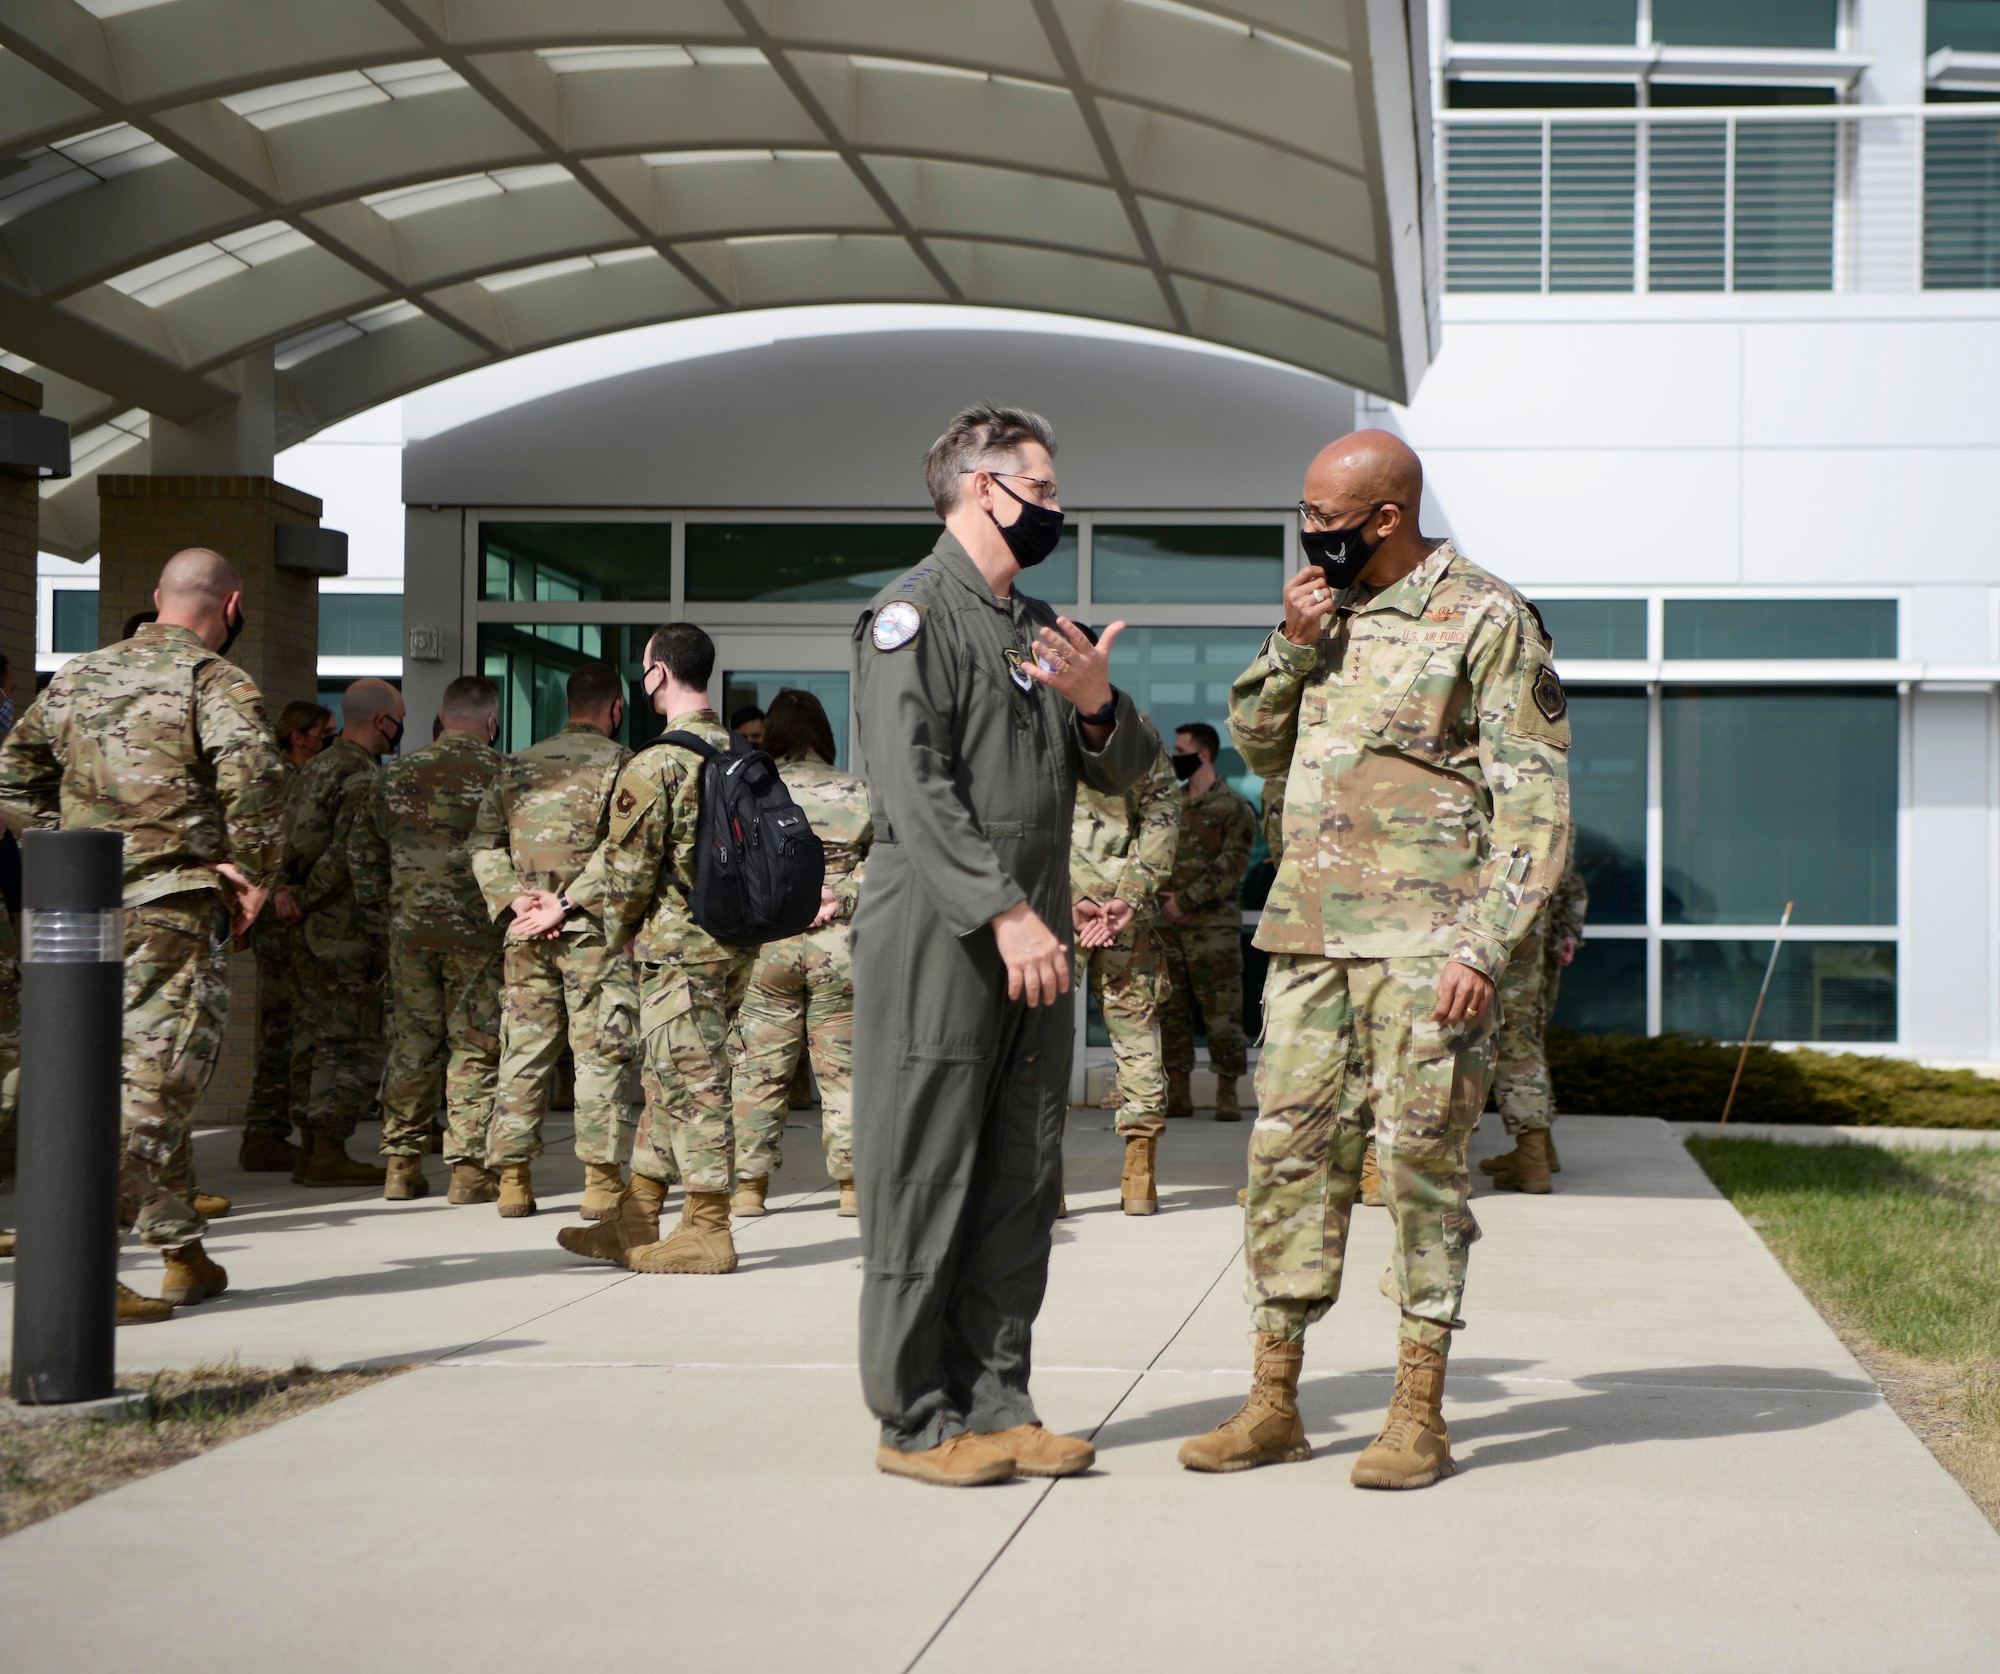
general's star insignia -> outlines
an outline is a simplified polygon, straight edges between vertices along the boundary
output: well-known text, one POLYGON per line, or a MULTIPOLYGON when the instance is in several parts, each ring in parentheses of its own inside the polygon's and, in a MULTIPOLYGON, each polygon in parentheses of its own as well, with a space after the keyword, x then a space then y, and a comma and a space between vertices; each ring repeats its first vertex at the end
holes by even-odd
POLYGON ((899 599, 885 604, 875 616, 871 630, 872 643, 879 652, 895 651, 912 642, 920 634, 923 624, 922 612, 912 602, 899 599))

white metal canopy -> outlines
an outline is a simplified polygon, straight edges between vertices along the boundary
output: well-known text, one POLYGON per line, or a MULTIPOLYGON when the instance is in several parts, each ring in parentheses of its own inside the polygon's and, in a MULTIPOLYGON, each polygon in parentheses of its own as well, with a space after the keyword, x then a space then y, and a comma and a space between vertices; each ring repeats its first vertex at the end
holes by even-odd
POLYGON ((394 395, 534 348, 647 323, 728 310, 834 302, 948 302, 1031 308, 1151 326, 1245 349, 1399 399, 1415 389, 1435 340, 1428 178, 1420 0, 719 0, 4 0, 0 19, 0 344, 77 429, 80 471, 134 445, 152 414, 189 425, 232 398, 234 363, 272 349, 280 447, 394 395))

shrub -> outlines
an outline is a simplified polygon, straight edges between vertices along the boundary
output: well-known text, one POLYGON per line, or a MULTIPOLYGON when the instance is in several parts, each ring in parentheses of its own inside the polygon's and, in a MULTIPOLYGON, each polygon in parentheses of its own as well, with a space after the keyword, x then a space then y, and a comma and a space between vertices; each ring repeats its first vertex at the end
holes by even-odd
MULTIPOLYGON (((1903 1059, 1803 1050, 1781 1052, 1762 1046, 1751 1049, 1731 1115, 1732 1122, 2000 1129, 2000 1082, 1966 1070, 1934 1070, 1903 1059)), ((1646 1038, 1551 1029, 1546 1040, 1557 1109, 1567 1113, 1635 1114, 1687 1121, 1716 1121, 1721 1115, 1740 1048, 1680 1034, 1646 1038)))

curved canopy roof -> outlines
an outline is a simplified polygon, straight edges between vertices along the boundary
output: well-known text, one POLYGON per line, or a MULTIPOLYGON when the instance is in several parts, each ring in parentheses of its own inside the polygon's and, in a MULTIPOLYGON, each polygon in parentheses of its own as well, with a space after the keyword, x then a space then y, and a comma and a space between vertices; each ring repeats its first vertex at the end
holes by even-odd
POLYGON ((79 470, 158 414, 187 425, 233 397, 233 362, 273 351, 280 447, 397 394, 530 349, 638 325, 729 310, 835 302, 948 302, 1031 308, 1143 325, 1249 350, 1398 399, 1409 396, 1432 353, 1424 92, 1410 53, 1410 0, 581 0, 8 0, 0 25, 0 345, 78 431, 79 470))

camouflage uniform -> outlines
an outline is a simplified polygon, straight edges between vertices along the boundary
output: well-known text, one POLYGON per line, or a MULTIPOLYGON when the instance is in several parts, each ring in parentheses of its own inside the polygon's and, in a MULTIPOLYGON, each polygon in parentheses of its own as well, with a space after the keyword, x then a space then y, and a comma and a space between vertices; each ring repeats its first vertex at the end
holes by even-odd
POLYGON ((17 934, 5 904, 0 902, 0 1135, 4 1133, 14 1117, 17 1100, 20 1038, 19 993, 20 977, 17 934))
POLYGON ((228 1007, 227 918, 216 863, 231 862, 259 887, 276 883, 281 865, 280 762, 255 684, 186 628, 154 623, 129 639, 68 662, 0 746, 0 815, 17 829, 107 829, 123 836, 125 930, 122 1218, 156 1248, 172 1250, 199 1238, 207 1226, 186 1198, 187 1179, 176 1179, 175 1158, 186 1153, 192 1110, 213 1072, 228 1007))
MULTIPOLYGON (((268 906, 253 930, 251 941, 257 967, 257 1022, 259 1038, 252 1085, 244 1119, 245 1133, 263 1133, 281 1141, 288 1138, 294 1123, 293 1046, 295 1023, 296 969, 304 954, 301 926, 283 923, 268 906)), ((280 757, 286 793, 298 770, 290 761, 280 757)))
POLYGON ((1161 1013, 1165 1070, 1187 1074, 1194 1065, 1193 1002, 1200 1004, 1210 1061, 1218 1077, 1240 1078, 1247 1066, 1248 1039, 1243 1028, 1241 886, 1256 836, 1257 814, 1245 798, 1219 776, 1203 795, 1183 799, 1178 846, 1169 889, 1187 918, 1183 923, 1162 920, 1158 928, 1173 995, 1161 1013))
POLYGON ((1172 991, 1156 932, 1157 897, 1173 870, 1183 797, 1169 757, 1149 720, 1145 728, 1154 741, 1154 760, 1146 775, 1121 795, 1102 792, 1080 783, 1076 795, 1070 863, 1072 895, 1106 904, 1117 898, 1131 904, 1135 916, 1112 944, 1098 949, 1075 948, 1079 978, 1092 984, 1113 1047, 1121 1103, 1114 1123, 1119 1134, 1159 1138, 1165 1126, 1166 1082, 1162 1059, 1161 1010, 1172 991))
POLYGON ((358 743, 342 735, 299 771, 286 796, 285 828, 293 893, 304 915, 295 968, 293 1058, 294 1115, 299 1126, 344 1145, 378 1093, 383 1069, 382 986, 387 960, 382 927, 365 918, 353 886, 349 851, 370 803, 378 764, 358 743))
MULTIPOLYGON (((489 1170, 529 1162, 542 1153, 542 1129, 565 1034, 574 1057, 575 1154, 586 1163, 622 1163, 631 1157, 635 1114, 627 1089, 638 1048, 636 979, 629 953, 609 950, 597 932, 566 931, 554 939, 510 940, 505 945, 499 1090, 484 1161, 489 1170)), ((572 720, 560 732, 506 758, 480 806, 469 845, 472 867, 491 917, 502 920, 518 896, 532 888, 560 892, 570 884, 608 831, 613 785, 632 752, 593 727, 572 720)))
MULTIPOLYGON (((728 1051, 729 1023, 747 985, 756 952, 718 944, 694 923, 682 893, 666 880, 669 866, 690 886, 703 761, 690 751, 657 742, 627 762, 616 780, 607 837, 566 892, 573 907, 599 921, 608 947, 630 949, 640 974, 640 1029, 646 1070, 647 1136, 634 1150, 634 1172, 665 1183, 679 1177, 689 1192, 715 1193, 733 1190, 735 1157, 728 1051)), ((730 749, 729 734, 713 711, 705 707, 670 719, 667 730, 685 730, 720 750, 730 749)))
POLYGON ((1556 1113, 1544 1042, 1562 969, 1556 952, 1564 936, 1579 934, 1587 895, 1574 865, 1574 828, 1570 832, 1571 863, 1545 908, 1516 947, 1499 985, 1500 1015, 1497 1033, 1493 1095, 1507 1133, 1551 1127, 1556 1113))
POLYGON ((1283 853, 1283 818, 1287 779, 1283 774, 1260 781, 1259 822, 1273 868, 1282 863, 1283 853))
POLYGON ((1251 769, 1267 777, 1288 770, 1285 856, 1255 939, 1271 955, 1246 1212, 1247 1289, 1256 1329, 1295 1339, 1339 1294, 1348 1220, 1371 1119, 1395 1243, 1384 1289, 1400 1303, 1405 1340, 1442 1353, 1458 1320, 1468 1248, 1479 1232, 1468 1207, 1467 1145, 1484 1104, 1493 1062, 1493 1007, 1474 1022, 1440 1026, 1429 1017, 1448 960, 1497 979, 1562 872, 1569 828, 1566 702, 1538 625, 1517 594, 1442 543, 1404 579, 1374 592, 1348 589, 1319 644, 1300 648, 1277 633, 1232 689, 1230 732, 1251 769))
POLYGON ((738 1176, 764 1179, 782 1165, 781 1144, 792 1078, 804 1046, 820 1086, 822 1111, 822 1139, 828 1172, 837 1181, 852 1181, 852 1068, 854 1001, 848 925, 858 898, 866 854, 874 839, 866 781, 825 764, 816 753, 802 750, 779 764, 781 776, 826 848, 826 881, 840 899, 839 914, 824 927, 760 948, 732 1035, 738 1176))
POLYGON ((494 1107, 500 1047, 501 934, 491 922, 465 847, 483 799, 497 777, 502 759, 486 742, 462 731, 445 730, 432 743, 384 767, 374 780, 369 808, 356 830, 350 861, 357 899, 368 918, 386 920, 389 940, 386 1069, 382 1087, 384 1155, 415 1157, 427 1151, 441 1089, 447 1109, 446 1161, 483 1166, 494 1107))

